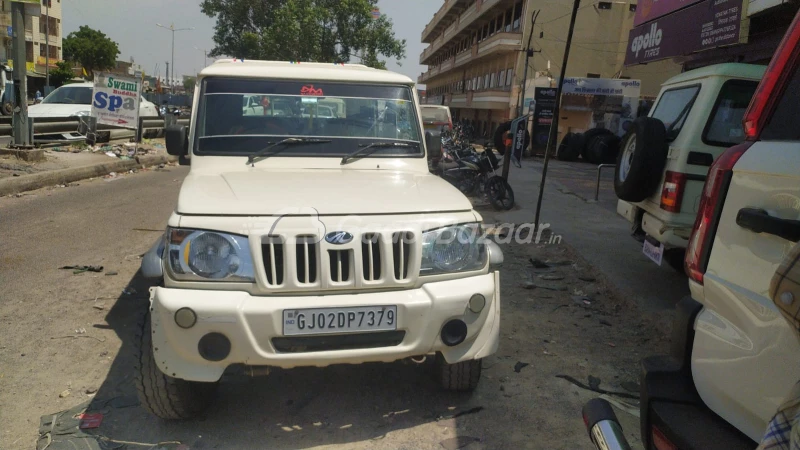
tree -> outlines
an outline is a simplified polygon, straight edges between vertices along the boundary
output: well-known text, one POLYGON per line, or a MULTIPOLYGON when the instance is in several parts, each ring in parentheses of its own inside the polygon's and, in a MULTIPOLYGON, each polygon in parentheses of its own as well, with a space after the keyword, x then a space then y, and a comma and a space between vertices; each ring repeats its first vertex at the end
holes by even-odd
POLYGON ((57 67, 49 72, 51 83, 56 87, 58 87, 70 80, 75 76, 72 69, 72 65, 66 61, 60 61, 56 63, 57 67))
POLYGON ((194 91, 196 84, 196 77, 185 77, 183 83, 184 89, 185 89, 187 93, 192 92, 194 91))
POLYGON ((247 59, 324 62, 339 63, 348 62, 353 58, 371 67, 385 68, 385 61, 380 57, 395 58, 399 62, 405 55, 405 40, 395 39, 392 22, 385 14, 373 19, 372 12, 378 0, 203 0, 201 4, 202 13, 217 19, 214 37, 216 46, 208 56, 228 56, 247 59))
POLYGON ((81 26, 77 32, 72 32, 64 39, 62 44, 64 57, 67 60, 79 63, 86 71, 91 79, 95 71, 100 71, 110 69, 116 67, 116 58, 120 53, 118 44, 109 38, 103 33, 86 26, 81 26))

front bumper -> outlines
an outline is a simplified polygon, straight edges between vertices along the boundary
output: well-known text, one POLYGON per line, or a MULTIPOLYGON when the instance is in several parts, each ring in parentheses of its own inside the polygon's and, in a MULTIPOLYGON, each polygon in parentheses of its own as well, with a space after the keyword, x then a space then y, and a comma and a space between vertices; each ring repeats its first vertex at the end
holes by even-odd
POLYGON ((447 362, 452 363, 485 357, 494 353, 498 347, 500 318, 499 272, 488 274, 453 280, 425 284, 421 288, 383 292, 304 296, 252 296, 245 292, 177 289, 158 287, 151 288, 151 316, 153 350, 159 370, 170 376, 187 380, 209 382, 218 380, 228 365, 235 364, 289 368, 304 366, 326 366, 331 364, 375 362, 387 362, 440 351, 447 362), (379 347, 282 352, 277 349, 272 339, 282 337, 283 313, 284 309, 371 306, 397 305, 397 330, 405 332, 399 344, 379 347), (199 340, 209 333, 221 333, 231 341, 230 353, 222 361, 214 362, 203 359, 198 349, 199 340), (467 336, 463 342, 450 348, 439 339, 442 326, 450 319, 462 319, 467 325, 467 336), (197 323, 189 329, 180 328, 174 320, 175 312, 184 307, 191 308, 197 315, 197 323), (480 313, 473 313, 467 308, 470 297, 478 292, 486 298, 486 305, 480 313))

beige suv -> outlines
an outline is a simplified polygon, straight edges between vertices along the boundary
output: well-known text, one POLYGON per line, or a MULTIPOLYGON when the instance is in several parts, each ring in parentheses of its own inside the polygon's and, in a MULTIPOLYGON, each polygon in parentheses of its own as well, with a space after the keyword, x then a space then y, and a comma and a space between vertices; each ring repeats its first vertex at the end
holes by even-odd
POLYGON ((618 199, 617 212, 631 222, 634 236, 642 240, 644 253, 659 265, 664 261, 683 272, 683 257, 696 215, 702 187, 710 165, 725 149, 742 141, 744 137, 741 119, 764 72, 764 66, 731 63, 715 65, 690 71, 672 78, 665 83, 648 117, 636 119, 620 145, 615 174, 615 189, 618 199))

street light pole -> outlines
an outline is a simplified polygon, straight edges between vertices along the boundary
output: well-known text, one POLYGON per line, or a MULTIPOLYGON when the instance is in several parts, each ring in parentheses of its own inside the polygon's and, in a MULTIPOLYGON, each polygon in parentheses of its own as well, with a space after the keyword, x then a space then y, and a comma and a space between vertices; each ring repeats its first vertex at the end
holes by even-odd
MULTIPOLYGON (((157 26, 168 30, 172 32, 172 47, 171 51, 172 55, 171 61, 172 61, 171 65, 172 67, 173 79, 176 72, 174 60, 174 52, 175 32, 179 31, 183 31, 194 30, 194 27, 182 28, 176 29, 173 23, 168 27, 161 24, 157 22, 157 26)), ((171 93, 175 94, 174 93, 174 83, 172 83, 171 89, 171 93)))
POLYGON ((207 59, 208 51, 200 48, 196 46, 193 48, 204 53, 204 67, 207 67, 207 59))

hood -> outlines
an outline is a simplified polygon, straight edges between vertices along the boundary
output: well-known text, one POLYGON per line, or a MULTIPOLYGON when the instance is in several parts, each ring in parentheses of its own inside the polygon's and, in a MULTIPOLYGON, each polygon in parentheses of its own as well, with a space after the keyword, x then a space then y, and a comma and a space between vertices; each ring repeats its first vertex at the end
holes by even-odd
POLYGON ((92 105, 76 104, 61 104, 55 103, 49 104, 41 103, 43 104, 32 105, 28 107, 28 111, 29 117, 66 117, 71 116, 83 111, 88 115, 92 105))
POLYGON ((270 215, 296 211, 300 208, 314 208, 322 215, 379 214, 417 213, 451 211, 468 211, 472 209, 470 201, 457 189, 442 179, 431 174, 421 173, 369 170, 283 170, 279 171, 254 169, 247 171, 224 172, 217 174, 190 173, 185 179, 181 188, 177 208, 179 214, 212 215, 270 215))

